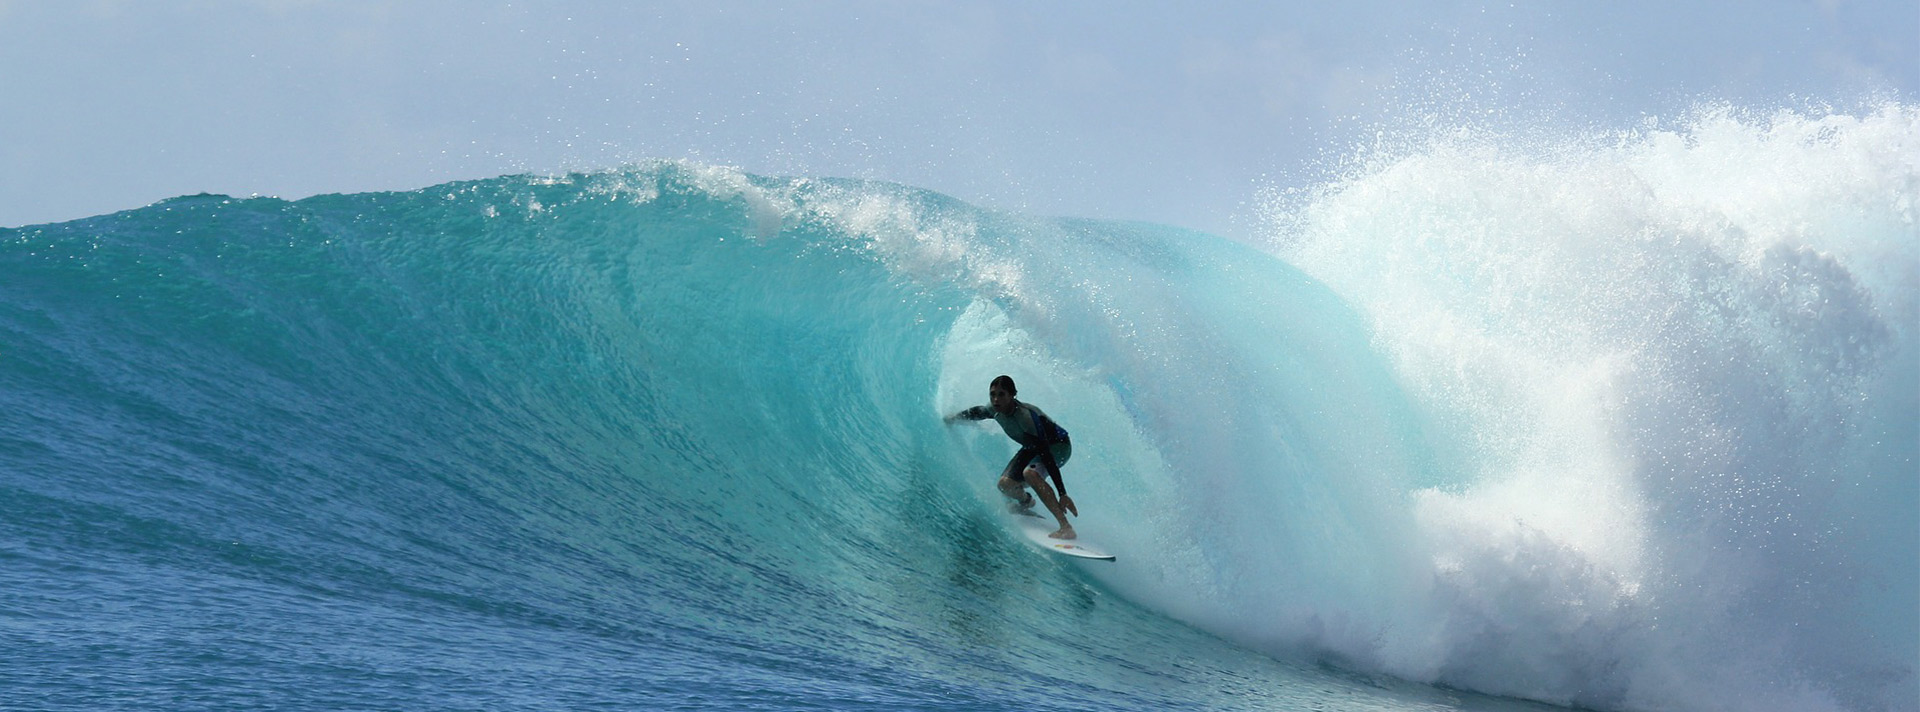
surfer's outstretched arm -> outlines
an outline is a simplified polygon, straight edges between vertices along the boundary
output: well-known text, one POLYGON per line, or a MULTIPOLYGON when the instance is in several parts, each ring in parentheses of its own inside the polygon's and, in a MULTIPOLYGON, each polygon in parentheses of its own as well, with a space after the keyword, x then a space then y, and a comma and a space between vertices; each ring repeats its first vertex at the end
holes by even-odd
POLYGON ((991 419, 993 415, 992 410, 986 406, 976 406, 945 416, 942 420, 949 425, 958 420, 970 420, 974 421, 991 419))

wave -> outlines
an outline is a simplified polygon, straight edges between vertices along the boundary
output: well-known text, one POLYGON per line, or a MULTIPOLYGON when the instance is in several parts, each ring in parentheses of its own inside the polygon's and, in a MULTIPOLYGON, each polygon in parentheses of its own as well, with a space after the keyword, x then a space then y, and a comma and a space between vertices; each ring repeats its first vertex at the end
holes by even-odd
POLYGON ((1002 214, 905 186, 813 178, 771 178, 676 161, 558 177, 513 176, 402 192, 278 200, 196 196, 76 222, 0 231, 0 529, 19 615, 44 658, 153 673, 184 690, 209 675, 331 679, 310 692, 405 703, 512 704, 518 689, 581 702, 701 699, 739 705, 1013 709, 1052 689, 1075 691, 1063 708, 1201 708, 1235 697, 1298 705, 1338 690, 1413 709, 1465 690, 1606 709, 1895 709, 1915 700, 1916 404, 1914 205, 1920 112, 1896 105, 1861 117, 1704 113, 1679 127, 1532 144, 1462 131, 1360 153, 1343 180, 1271 198, 1274 243, 1258 247, 1162 226, 1002 214), (1122 560, 1092 568, 1039 558, 998 525, 992 481, 1009 449, 995 430, 940 424, 1003 372, 1076 436, 1067 481, 1085 516, 1076 526, 1122 560), (82 606, 135 632, 130 637, 60 622, 80 569, 82 606), (379 674, 365 659, 398 660, 431 694, 379 674))

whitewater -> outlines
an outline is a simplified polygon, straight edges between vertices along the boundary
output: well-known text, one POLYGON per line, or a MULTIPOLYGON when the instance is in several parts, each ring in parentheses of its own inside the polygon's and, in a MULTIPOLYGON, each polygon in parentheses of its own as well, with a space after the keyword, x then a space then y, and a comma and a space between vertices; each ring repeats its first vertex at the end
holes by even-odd
POLYGON ((197 195, 68 223, 0 229, 0 709, 60 709, 1603 710, 1920 710, 1920 108, 1892 103, 1852 113, 1714 108, 1629 130, 1523 135, 1453 124, 1399 132, 1346 152, 1327 180, 1263 193, 1260 238, 1240 241, 1161 225, 1006 213, 908 186, 824 177, 772 177, 675 160, 557 176, 516 175, 395 192, 280 199, 197 195), (942 424, 941 415, 985 402, 987 381, 1004 372, 1074 436, 1066 480, 1083 514, 1075 526, 1120 560, 1076 563, 1031 549, 1004 521, 992 481, 1013 446, 991 426, 942 424))

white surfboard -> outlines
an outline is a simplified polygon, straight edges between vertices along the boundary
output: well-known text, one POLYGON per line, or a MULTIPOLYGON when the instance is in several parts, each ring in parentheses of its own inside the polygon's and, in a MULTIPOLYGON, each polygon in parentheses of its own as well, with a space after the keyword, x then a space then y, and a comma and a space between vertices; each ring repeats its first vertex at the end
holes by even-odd
POLYGON ((1019 530, 1035 545, 1050 552, 1072 557, 1097 560, 1116 561, 1116 557, 1086 544, 1081 540, 1062 540, 1048 537, 1056 528, 1052 520, 1031 512, 1010 516, 1019 530))

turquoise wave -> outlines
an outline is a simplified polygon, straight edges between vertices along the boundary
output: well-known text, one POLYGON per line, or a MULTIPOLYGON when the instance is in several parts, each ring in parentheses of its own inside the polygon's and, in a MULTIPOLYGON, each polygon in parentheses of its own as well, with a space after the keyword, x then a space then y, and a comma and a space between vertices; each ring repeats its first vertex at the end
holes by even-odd
POLYGON ((1858 155, 1911 156, 1912 111, 1759 127, 1709 115, 1678 139, 1656 131, 1568 157, 1452 137, 1358 166, 1346 180, 1274 201, 1276 245, 1258 247, 1164 226, 1008 214, 900 185, 766 176, 673 161, 563 177, 510 176, 402 192, 279 199, 199 195, 71 223, 0 230, 0 666, 19 673, 15 703, 44 709, 258 708, 1287 709, 1525 709, 1531 700, 1603 709, 1897 708, 1914 681, 1912 544, 1884 536, 1913 529, 1914 389, 1911 165, 1892 162, 1858 180, 1783 180, 1769 209, 1727 204, 1710 179, 1732 163, 1859 170, 1858 155), (992 481, 1012 447, 993 429, 941 423, 1004 372, 1075 435, 1066 479, 1083 513, 1076 526, 1121 562, 1073 564, 1028 548, 1002 521, 992 481))
MULTIPOLYGON (((1056 709, 1201 708, 1240 697, 1381 695, 1375 686, 1336 678, 1312 692, 1288 692, 1301 669, 1224 643, 1120 596, 1098 578, 1021 546, 985 495, 1005 449, 994 437, 942 427, 945 391, 984 391, 976 372, 1015 370, 1040 394, 1051 388, 1109 389, 1097 403, 1052 402, 1085 444, 1072 477, 1092 534, 1134 548, 1119 527, 1147 503, 1114 494, 1145 476, 1126 472, 1100 428, 1140 447, 1156 388, 1149 365, 1102 361, 1108 333, 1073 326, 1101 305, 1059 302, 1095 272, 1159 275, 1161 290, 1254 253, 1206 237, 1153 227, 993 215, 926 192, 853 182, 771 180, 697 166, 667 164, 558 179, 511 177, 398 193, 316 197, 296 202, 201 195, 83 221, 0 232, 0 330, 8 347, 0 361, 0 541, 6 561, 8 669, 28 671, 22 699, 50 708, 250 706, 451 708, 596 705, 816 708, 1027 709, 1037 697, 1056 709), (1012 317, 1061 342, 970 361, 957 325, 1012 317), (1048 278, 1044 290, 1022 293, 1009 286, 1019 269, 1048 278), (1025 252, 1046 258, 1001 270, 1025 252), (1093 250, 1076 268, 1059 261, 1093 250)), ((1292 273, 1270 258, 1253 278, 1292 273)), ((1196 293, 1192 309, 1235 296, 1196 293)))

